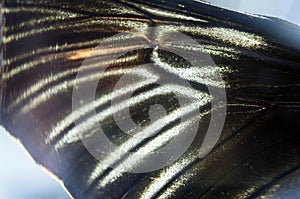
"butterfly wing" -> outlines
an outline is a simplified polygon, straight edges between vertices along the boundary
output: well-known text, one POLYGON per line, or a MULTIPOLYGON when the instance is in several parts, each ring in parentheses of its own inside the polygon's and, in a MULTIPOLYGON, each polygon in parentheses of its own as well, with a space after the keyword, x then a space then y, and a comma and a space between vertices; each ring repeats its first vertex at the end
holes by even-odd
MULTIPOLYGON (((63 181, 64 185, 74 198, 218 198, 243 198, 292 192, 299 175, 299 110, 300 89, 299 85, 300 67, 299 53, 300 49, 300 31, 298 27, 278 19, 242 14, 222 9, 197 1, 162 1, 158 0, 144 1, 139 0, 125 1, 49 1, 45 0, 25 1, 4 0, 3 11, 3 55, 1 73, 1 123, 11 134, 18 138, 36 161, 45 167, 63 181), (96 100, 101 99, 111 91, 124 70, 136 72, 139 65, 154 61, 158 67, 167 65, 173 75, 188 81, 196 93, 200 91, 206 93, 205 86, 220 87, 219 83, 211 73, 220 73, 225 83, 221 85, 226 89, 227 101, 227 111, 225 124, 221 136, 212 151, 204 158, 200 158, 195 152, 203 141, 205 133, 210 123, 211 110, 201 118, 197 135, 192 145, 178 160, 166 167, 157 171, 145 173, 133 173, 119 172, 97 160, 86 148, 78 136, 72 134, 79 128, 75 124, 77 115, 82 114, 82 110, 72 110, 73 87, 82 62, 103 39, 125 31, 136 29, 140 30, 155 26, 167 31, 179 31, 199 42, 200 47, 182 44, 175 47, 181 50, 205 53, 210 55, 217 67, 213 68, 208 66, 201 71, 191 71, 191 66, 183 59, 168 52, 145 48, 136 50, 132 42, 123 44, 121 39, 115 42, 121 46, 107 46, 107 52, 93 60, 96 64, 89 65, 86 81, 90 81, 95 70, 104 65, 116 48, 120 50, 130 48, 131 52, 125 54, 110 65, 110 69, 118 74, 105 77, 96 91, 96 100), (277 191, 272 192, 273 188, 286 183, 290 184, 277 191)), ((150 120, 147 113, 149 104, 159 101, 171 110, 177 110, 176 100, 171 102, 167 94, 158 99, 143 100, 133 106, 130 112, 137 123, 150 120)), ((107 136, 120 146, 131 139, 122 134, 110 116, 103 121, 107 136)), ((99 114, 109 106, 109 101, 94 108, 99 114)), ((145 84, 140 92, 149 94, 153 87, 149 84, 145 84)), ((153 145, 154 138, 141 143, 138 147, 153 145)), ((162 134, 169 129, 175 131, 176 124, 171 124, 163 130, 162 134)), ((86 133, 93 133, 87 124, 82 131, 86 133)), ((202 113, 211 107, 199 107, 202 113)))

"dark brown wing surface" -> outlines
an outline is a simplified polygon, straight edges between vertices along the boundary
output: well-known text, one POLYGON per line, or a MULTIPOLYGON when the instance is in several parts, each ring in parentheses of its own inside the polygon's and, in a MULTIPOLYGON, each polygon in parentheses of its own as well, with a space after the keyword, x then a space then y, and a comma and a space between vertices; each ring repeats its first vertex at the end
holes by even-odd
MULTIPOLYGON (((94 0, 83 1, 35 0, 4 0, 2 5, 3 25, 1 84, 1 124, 14 136, 18 138, 36 161, 47 168, 63 181, 65 186, 74 198, 148 198, 252 198, 264 196, 275 197, 296 196, 299 183, 300 149, 300 27, 278 19, 237 13, 192 0, 181 1, 141 0, 122 1, 94 0), (199 158, 196 152, 201 145, 210 120, 211 113, 210 106, 198 106, 201 113, 206 112, 199 122, 198 134, 190 148, 176 161, 167 167, 153 172, 135 174, 118 172, 113 168, 106 166, 91 155, 75 133, 79 128, 75 124, 76 116, 82 113, 78 109, 72 116, 72 91, 79 68, 85 58, 103 39, 133 29, 143 30, 148 27, 156 27, 168 31, 176 31, 184 33, 198 42, 200 47, 182 44, 176 48, 194 52, 206 53, 211 56, 217 67, 206 66, 201 70, 192 70, 190 65, 182 58, 162 50, 144 48, 127 53, 111 64, 108 71, 113 71, 115 75, 107 75, 97 87, 96 100, 101 99, 108 94, 125 71, 137 71, 138 64, 155 63, 158 68, 168 66, 172 75, 188 81, 196 93, 200 92, 210 95, 205 86, 217 87, 225 86, 227 98, 227 111, 225 124, 221 136, 213 150, 205 158, 199 158), (213 79, 213 73, 221 73, 225 85, 213 79)), ((145 126, 149 118, 147 112, 151 103, 158 101, 171 111, 177 110, 176 100, 169 100, 170 96, 162 94, 159 98, 151 98, 132 105, 131 113, 136 122, 145 126)), ((124 135, 113 121, 112 117, 108 117, 103 120, 105 134, 118 145, 128 142, 129 138, 124 135)), ((100 57, 96 57, 89 67, 90 75, 105 63, 105 57, 113 53, 115 48, 135 48, 128 42, 128 46, 107 46, 107 52, 100 57)), ((95 107, 97 114, 106 111, 111 99, 95 107)), ((148 95, 154 88, 147 83, 137 91, 148 95)), ((178 121, 174 120, 162 130, 161 135, 168 130, 174 130, 178 121)), ((155 138, 151 138, 141 143, 137 147, 149 146, 155 138)), ((90 82, 93 76, 88 76, 81 81, 90 82)), ((93 133, 88 125, 82 131, 93 133)))

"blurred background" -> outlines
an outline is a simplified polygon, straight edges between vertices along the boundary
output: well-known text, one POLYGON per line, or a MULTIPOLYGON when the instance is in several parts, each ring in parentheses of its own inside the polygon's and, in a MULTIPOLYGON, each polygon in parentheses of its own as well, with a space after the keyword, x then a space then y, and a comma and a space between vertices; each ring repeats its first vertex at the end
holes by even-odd
POLYGON ((213 4, 218 6, 242 12, 246 12, 256 14, 276 17, 287 20, 300 26, 300 1, 298 0, 244 0, 205 0, 205 1, 213 4))
MULTIPOLYGON (((62 186, 36 164, 19 143, 7 134, 3 128, 0 127, 0 155, 1 159, 0 166, 0 199, 69 199, 70 197, 64 190, 62 186)), ((300 25, 300 0, 250 0, 207 0, 205 1, 221 7, 237 11, 277 17, 291 22, 300 25)))
POLYGON ((0 165, 0 199, 67 199, 71 198, 57 181, 51 176, 44 171, 41 167, 37 165, 21 145, 13 138, 0 126, 0 158, 1 156, 0 165))

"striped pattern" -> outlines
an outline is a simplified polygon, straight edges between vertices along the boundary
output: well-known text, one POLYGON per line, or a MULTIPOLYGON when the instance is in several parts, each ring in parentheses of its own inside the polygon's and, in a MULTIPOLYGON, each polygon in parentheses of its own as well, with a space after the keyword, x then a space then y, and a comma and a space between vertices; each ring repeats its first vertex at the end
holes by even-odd
MULTIPOLYGON (((300 166, 299 132, 300 66, 299 54, 300 44, 296 37, 300 35, 300 28, 276 19, 246 15, 223 10, 198 1, 169 1, 153 0, 149 1, 135 0, 130 1, 116 0, 92 1, 4 0, 3 19, 3 55, 1 73, 1 123, 9 132, 20 140, 36 161, 44 166, 61 179, 68 190, 74 198, 197 198, 250 198, 276 195, 268 188, 290 180, 300 166), (86 76, 76 80, 87 85, 99 77, 98 69, 110 63, 110 67, 102 74, 94 102, 72 111, 72 93, 77 73, 82 62, 103 39, 128 30, 137 29, 141 31, 153 26, 159 27, 162 32, 156 32, 155 36, 159 38, 164 32, 173 31, 181 32, 195 39, 201 45, 169 44, 175 48, 189 52, 208 53, 213 59, 217 66, 194 67, 182 58, 171 53, 157 49, 150 49, 128 36, 109 41, 105 50, 97 53, 89 64, 80 69, 86 71, 86 76), (191 130, 191 125, 200 118, 198 133, 192 145, 183 156, 169 166, 158 171, 140 174, 127 173, 117 168, 129 161, 133 167, 143 162, 143 157, 132 155, 113 153, 102 161, 96 160, 85 148, 79 138, 81 132, 91 137, 97 130, 95 123, 100 122, 109 139, 128 151, 141 152, 155 151, 176 137, 191 130), (168 121, 157 135, 150 139, 136 140, 122 133, 113 119, 112 114, 126 108, 130 108, 133 120, 141 126, 149 124, 148 106, 159 101, 166 109, 168 121), (216 147, 204 158, 199 160, 199 150, 210 121, 211 113, 210 104, 213 99, 206 87, 226 88, 228 104, 225 126, 216 147), (159 69, 191 83, 192 89, 176 85, 152 85, 159 79, 165 78, 152 70, 137 67, 146 63, 153 63, 159 69), (112 92, 115 84, 121 76, 128 74, 138 76, 141 81, 112 92), (192 104, 180 108, 171 93, 178 93, 194 100, 192 104), (110 106, 110 101, 132 91, 137 91, 133 97, 115 106, 110 106), (201 114, 192 116, 184 122, 178 122, 178 118, 199 109, 201 114), (111 63, 110 54, 131 51, 111 63), (277 33, 283 30, 289 30, 294 37, 277 33), (225 84, 214 78, 216 73, 221 74, 225 84), (97 113, 95 117, 89 117, 94 109, 97 113), (85 120, 75 124, 84 115, 85 120), (109 168, 112 164, 116 169, 109 168)), ((146 127, 148 133, 154 133, 156 125, 146 127)))

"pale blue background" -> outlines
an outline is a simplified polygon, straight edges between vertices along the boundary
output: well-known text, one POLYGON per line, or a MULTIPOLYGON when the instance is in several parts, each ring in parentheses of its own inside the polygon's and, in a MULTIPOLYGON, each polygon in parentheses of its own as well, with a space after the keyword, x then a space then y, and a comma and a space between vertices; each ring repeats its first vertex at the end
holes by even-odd
POLYGON ((300 1, 298 0, 208 0, 206 1, 222 7, 240 11, 258 14, 272 16, 276 17, 281 18, 294 23, 298 25, 300 25, 300 1))
MULTIPOLYGON (((29 156, 17 142, 6 134, 0 127, 0 199, 65 199, 70 198, 56 181, 37 166, 29 156)), ((265 15, 274 16, 287 20, 296 24, 300 25, 300 0, 210 0, 210 2, 223 7, 241 11, 265 15)))
POLYGON ((22 146, 13 138, 7 134, 1 126, 0 129, 0 199, 63 199, 70 198, 57 181, 49 175, 37 165, 36 165, 32 159, 22 146))

